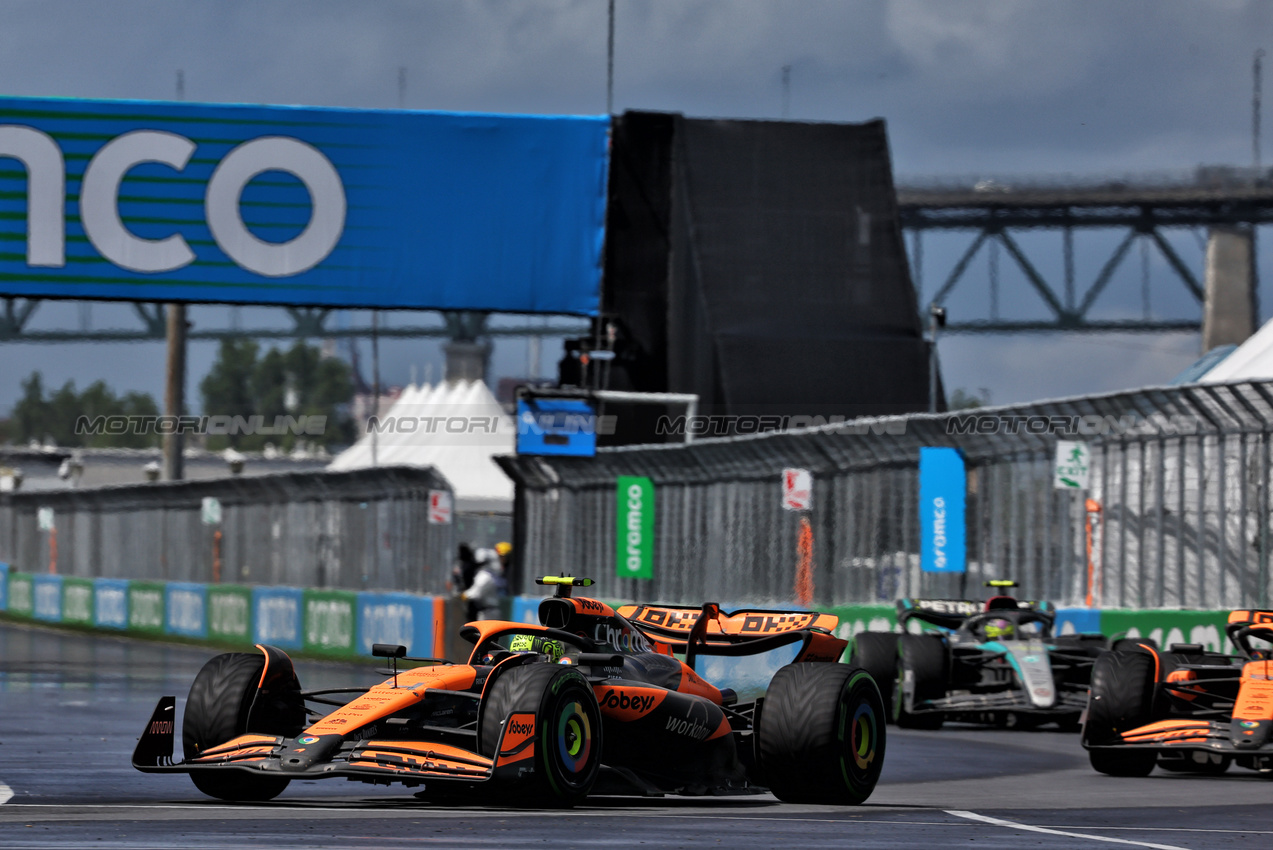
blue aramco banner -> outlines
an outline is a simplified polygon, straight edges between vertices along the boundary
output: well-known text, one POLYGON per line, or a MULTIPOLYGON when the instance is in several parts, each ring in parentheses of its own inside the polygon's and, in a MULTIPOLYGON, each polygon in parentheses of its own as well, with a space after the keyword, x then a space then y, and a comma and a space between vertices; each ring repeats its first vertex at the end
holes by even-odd
POLYGON ((605 212, 609 119, 148 102, 0 98, 0 242, 0 294, 44 297, 595 314, 598 308, 605 212))
POLYGON ((921 569, 926 572, 962 573, 966 571, 965 528, 966 471, 962 454, 955 448, 923 447, 920 451, 920 468, 919 523, 921 542, 921 569))

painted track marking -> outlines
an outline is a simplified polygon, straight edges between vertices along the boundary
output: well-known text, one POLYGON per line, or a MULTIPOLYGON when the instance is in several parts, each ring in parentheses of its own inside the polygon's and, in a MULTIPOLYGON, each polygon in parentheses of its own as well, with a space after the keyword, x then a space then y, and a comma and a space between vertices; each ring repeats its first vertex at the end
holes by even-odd
POLYGON ((1079 838, 1094 841, 1127 845, 1148 848, 1155 850, 1189 850, 1178 845, 1169 845, 1073 832, 1031 825, 987 816, 964 810, 946 810, 946 813, 954 816, 1007 828, 1066 837, 1079 838))
POLYGON ((4 804, 14 796, 11 788, 7 785, 3 783, 0 783, 0 805, 4 804))

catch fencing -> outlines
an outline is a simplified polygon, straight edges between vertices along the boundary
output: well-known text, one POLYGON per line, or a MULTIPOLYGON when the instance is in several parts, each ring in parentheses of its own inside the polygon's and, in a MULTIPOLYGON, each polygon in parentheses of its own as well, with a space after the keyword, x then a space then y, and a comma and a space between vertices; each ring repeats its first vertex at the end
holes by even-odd
POLYGON ((448 481, 431 469, 392 467, 343 472, 311 472, 83 489, 0 494, 0 559, 29 572, 70 577, 267 585, 358 590, 393 590, 433 594, 445 593, 454 547, 454 524, 430 522, 430 492, 451 491, 448 481), (214 498, 220 506, 220 523, 204 524, 204 499, 214 498), (53 530, 41 527, 40 513, 52 521, 53 530))
POLYGON ((1273 384, 1247 382, 1163 388, 945 414, 890 417, 778 433, 700 440, 684 445, 599 450, 595 458, 517 457, 500 461, 518 485, 516 512, 521 563, 516 592, 534 593, 534 575, 565 572, 597 578, 599 595, 618 598, 789 603, 799 598, 800 548, 812 542, 812 603, 820 606, 889 603, 902 596, 979 594, 984 579, 1015 578, 1024 597, 1106 608, 1221 608, 1269 604, 1270 442, 1273 437, 1273 384), (918 450, 927 445, 962 449, 967 467, 967 572, 964 577, 920 572, 918 450), (650 581, 616 576, 617 477, 648 476, 655 485, 654 576, 650 581), (1092 451, 1091 489, 1087 492, 1054 489, 1053 470, 1058 439, 1086 441, 1092 451), (785 468, 806 469, 814 476, 810 511, 783 510, 781 476, 785 468))

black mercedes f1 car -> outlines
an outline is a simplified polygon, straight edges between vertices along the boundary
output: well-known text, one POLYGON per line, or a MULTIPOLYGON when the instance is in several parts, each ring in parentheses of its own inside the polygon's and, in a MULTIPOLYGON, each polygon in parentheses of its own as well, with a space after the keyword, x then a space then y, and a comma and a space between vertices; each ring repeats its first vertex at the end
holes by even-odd
MULTIPOLYGON (((1066 730, 1078 731, 1094 661, 1109 641, 1097 634, 1054 635, 1055 609, 1049 602, 1022 601, 1002 594, 985 601, 942 599, 902 599, 897 602, 899 626, 904 630, 919 623, 924 629, 915 633, 866 632, 855 636, 850 662, 869 671, 881 684, 884 699, 891 704, 891 719, 904 728, 937 729, 947 720, 992 724, 1013 728, 1033 727, 1051 722, 1066 730)), ((995 581, 991 586, 1003 588, 1016 586, 1010 581, 995 581)))

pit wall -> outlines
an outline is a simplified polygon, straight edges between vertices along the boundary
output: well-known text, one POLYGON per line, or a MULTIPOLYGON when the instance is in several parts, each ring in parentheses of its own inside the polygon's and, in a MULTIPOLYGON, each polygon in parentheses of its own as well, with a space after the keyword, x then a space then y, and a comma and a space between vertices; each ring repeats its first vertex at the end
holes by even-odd
POLYGON ((239 648, 265 642, 296 653, 331 658, 369 657, 374 642, 406 645, 409 656, 442 656, 445 627, 444 598, 400 593, 381 593, 193 583, 78 578, 17 572, 0 562, 0 613, 9 618, 153 638, 172 637, 192 642, 239 648))
MULTIPOLYGON (((169 636, 193 642, 224 646, 247 646, 263 642, 308 655, 335 658, 369 657, 373 643, 404 644, 411 656, 446 657, 447 635, 458 627, 455 605, 448 607, 446 598, 408 594, 113 579, 88 579, 16 572, 0 562, 0 614, 11 618, 155 638, 169 636)), ((1234 652, 1224 632, 1228 611, 1176 610, 1107 610, 1072 608, 1057 611, 1058 632, 1062 634, 1096 632, 1113 637, 1151 637, 1162 647, 1177 643, 1196 643, 1218 652, 1234 652)), ((896 631, 896 608, 885 604, 826 608, 840 620, 836 634, 846 640, 863 631, 896 631)), ((508 619, 535 624, 541 597, 520 596, 508 599, 508 619)))

